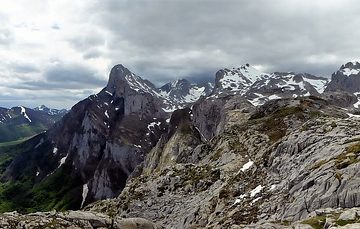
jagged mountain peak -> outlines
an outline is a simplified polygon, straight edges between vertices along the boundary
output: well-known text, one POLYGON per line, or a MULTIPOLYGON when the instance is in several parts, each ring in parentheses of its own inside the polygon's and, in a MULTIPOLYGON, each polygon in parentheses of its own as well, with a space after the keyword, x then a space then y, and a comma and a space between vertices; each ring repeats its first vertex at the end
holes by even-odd
POLYGON ((168 83, 159 88, 158 92, 161 97, 175 104, 178 108, 182 107, 187 104, 195 102, 202 96, 206 96, 210 94, 213 89, 212 84, 198 84, 192 83, 185 79, 179 79, 168 83))
POLYGON ((191 84, 188 80, 184 79, 176 79, 178 80, 174 80, 168 83, 167 83, 159 88, 162 91, 170 92, 172 90, 176 88, 185 88, 190 86, 191 84))
POLYGON ((338 91, 338 90, 356 94, 356 95, 360 94, 360 63, 356 61, 352 61, 345 64, 340 67, 340 69, 332 74, 331 81, 326 89, 327 92, 334 91, 338 91))
POLYGON ((38 111, 45 113, 49 115, 59 115, 59 114, 63 115, 68 112, 67 111, 66 109, 56 109, 50 108, 45 105, 40 105, 40 106, 33 108, 33 110, 38 111))
POLYGON ((41 105, 33 109, 35 110, 39 110, 50 109, 48 107, 44 105, 41 105))
POLYGON ((338 72, 346 76, 354 75, 358 75, 360 72, 360 63, 356 61, 351 61, 353 62, 349 62, 341 66, 338 72))
POLYGON ((255 82, 263 78, 269 74, 263 73, 262 72, 253 67, 249 64, 245 64, 240 67, 234 68, 228 69, 230 68, 225 68, 220 70, 216 72, 215 86, 214 93, 221 93, 227 91, 237 92, 243 95, 251 85, 255 82))
POLYGON ((141 92, 148 93, 152 95, 157 95, 155 86, 150 82, 150 81, 142 79, 141 77, 133 73, 128 69, 121 64, 119 64, 114 66, 111 70, 108 83, 105 89, 108 93, 112 94, 116 94, 119 96, 123 96, 129 88, 130 89, 134 90, 137 92, 141 92))
POLYGON ((360 69, 360 62, 356 61, 352 61, 350 62, 349 62, 341 66, 340 69, 348 68, 355 69, 360 69))

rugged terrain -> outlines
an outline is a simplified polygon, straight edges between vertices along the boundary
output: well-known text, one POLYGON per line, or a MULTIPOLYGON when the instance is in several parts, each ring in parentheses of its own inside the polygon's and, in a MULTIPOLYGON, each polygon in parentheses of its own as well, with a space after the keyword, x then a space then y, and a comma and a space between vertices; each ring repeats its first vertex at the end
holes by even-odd
MULTIPOLYGON (((51 221, 55 216, 75 226, 84 227, 67 214, 79 214, 78 220, 91 224, 91 218, 100 217, 103 222, 117 222, 124 218, 144 218, 156 224, 148 223, 149 228, 161 227, 172 228, 324 228, 351 225, 355 228, 359 220, 358 208, 360 197, 358 168, 360 160, 360 139, 357 90, 343 85, 355 84, 360 72, 358 63, 350 62, 334 73, 331 80, 306 74, 284 73, 260 73, 247 64, 236 69, 224 69, 217 72, 213 92, 195 93, 200 99, 192 100, 173 88, 179 85, 182 92, 200 89, 181 80, 158 89, 121 65, 115 66, 111 71, 108 84, 101 92, 86 99, 75 105, 67 115, 50 130, 8 150, 9 155, 18 155, 3 165, 1 197, 2 211, 17 210, 23 212, 76 209, 86 206, 83 211, 64 213, 42 213, 23 215, 17 213, 1 215, 3 224, 16 225, 25 219, 39 226, 42 218, 51 221), (182 107, 171 113, 170 107, 182 107)), ((102 227, 111 227, 111 223, 104 223, 102 227)))

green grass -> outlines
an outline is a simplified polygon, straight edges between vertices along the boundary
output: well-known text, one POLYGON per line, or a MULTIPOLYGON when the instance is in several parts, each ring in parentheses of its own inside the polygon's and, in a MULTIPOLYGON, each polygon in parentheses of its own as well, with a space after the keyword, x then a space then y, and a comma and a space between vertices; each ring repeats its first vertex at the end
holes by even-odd
POLYGON ((29 124, 9 125, 0 125, 0 143, 4 143, 9 142, 20 140, 24 138, 30 137, 40 133, 48 129, 43 124, 37 123, 30 125, 29 124))
POLYGON ((311 226, 315 229, 323 229, 324 227, 325 222, 326 218, 326 216, 317 216, 303 221, 300 223, 304 224, 307 224, 311 226))
MULTIPOLYGON (((19 211, 17 212, 27 213, 39 211, 49 211, 53 209, 60 210, 75 209, 79 208, 81 200, 79 196, 81 193, 81 188, 78 184, 82 183, 79 177, 73 177, 71 168, 64 165, 60 168, 56 170, 53 174, 46 177, 42 180, 38 180, 34 173, 36 165, 30 163, 24 165, 25 167, 21 169, 14 180, 0 181, 0 212, 19 211)), ((39 141, 37 139, 26 141, 23 139, 15 141, 3 143, 0 144, 0 177, 2 176, 7 168, 15 157, 21 154, 34 153, 31 149, 33 149, 34 143, 39 141)), ((47 154, 38 154, 42 156, 42 160, 47 161, 47 154)), ((46 144, 43 149, 40 147, 36 150, 48 150, 46 144)))
POLYGON ((81 191, 81 187, 77 187, 80 182, 78 177, 72 177, 70 169, 64 166, 60 168, 53 174, 49 176, 39 183, 35 183, 34 177, 28 176, 23 177, 22 179, 17 181, 4 183, 0 185, 0 212, 17 211, 23 213, 27 213, 39 211, 49 211, 54 209, 61 211, 71 209, 77 209, 80 205, 80 198, 75 198, 81 191))
POLYGON ((0 148, 12 146, 16 145, 25 141, 32 137, 31 135, 30 137, 22 138, 17 140, 6 142, 1 142, 0 144, 0 148))
POLYGON ((0 177, 4 171, 5 171, 6 167, 10 164, 14 157, 16 157, 21 152, 23 148, 21 145, 23 142, 27 140, 28 139, 19 139, 19 140, 8 142, 6 142, 0 143, 0 177))

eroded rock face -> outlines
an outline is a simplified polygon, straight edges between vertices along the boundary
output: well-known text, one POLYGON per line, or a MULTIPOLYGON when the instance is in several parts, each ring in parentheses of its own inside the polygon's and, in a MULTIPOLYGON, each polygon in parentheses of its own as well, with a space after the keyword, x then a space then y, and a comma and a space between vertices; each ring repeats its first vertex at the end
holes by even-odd
MULTIPOLYGON (((145 172, 129 180, 125 189, 117 199, 92 204, 88 209, 106 212, 126 217, 141 217, 175 228, 205 227, 212 228, 228 228, 237 224, 241 228, 259 228, 267 222, 294 222, 293 227, 304 228, 309 225, 302 222, 318 209, 327 208, 351 208, 359 205, 358 200, 359 190, 355 187, 358 183, 359 149, 358 135, 360 137, 358 119, 348 116, 347 111, 334 106, 319 97, 275 100, 247 113, 235 106, 224 111, 227 118, 223 131, 208 141, 201 143, 191 151, 198 156, 195 162, 189 157, 176 163, 168 161, 166 165, 149 173, 145 172)), ((287 228, 278 224, 273 224, 275 228, 287 228)), ((156 165, 157 160, 150 160, 156 165)))
POLYGON ((203 137, 208 140, 222 133, 226 125, 235 121, 238 117, 241 121, 241 115, 236 117, 232 117, 233 114, 246 114, 255 109, 250 103, 241 96, 223 96, 217 97, 211 96, 207 98, 200 100, 192 106, 193 121, 194 125, 198 128, 203 137), (231 112, 235 110, 238 112, 231 112))
POLYGON ((202 139, 201 135, 196 127, 192 124, 191 120, 192 114, 190 108, 186 108, 184 109, 175 111, 172 115, 167 133, 164 133, 157 144, 150 152, 146 157, 143 166, 143 173, 149 174, 155 171, 161 171, 168 166, 173 165, 182 161, 191 161, 195 163, 198 162, 195 148, 202 144, 202 139))

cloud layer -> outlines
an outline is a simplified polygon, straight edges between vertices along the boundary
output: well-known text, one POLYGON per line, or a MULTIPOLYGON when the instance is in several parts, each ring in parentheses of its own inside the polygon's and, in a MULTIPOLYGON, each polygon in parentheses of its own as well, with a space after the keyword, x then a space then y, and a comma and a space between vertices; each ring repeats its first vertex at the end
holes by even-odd
POLYGON ((150 1, 140 0, 131 1, 105 0, 72 1, 68 0, 50 1, 33 0, 30 6, 26 0, 12 1, 5 0, 0 10, 0 80, 0 106, 26 105, 33 106, 44 103, 50 106, 69 107, 77 101, 105 85, 110 67, 121 62, 131 70, 159 85, 175 78, 186 77, 198 80, 205 78, 212 78, 217 69, 225 67, 236 67, 245 63, 249 63, 266 72, 279 71, 307 72, 327 77, 342 64, 351 60, 359 60, 360 16, 360 4, 355 0, 272 0, 257 0, 249 1, 241 0, 207 1, 175 0, 171 1, 157 0, 150 1))

